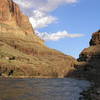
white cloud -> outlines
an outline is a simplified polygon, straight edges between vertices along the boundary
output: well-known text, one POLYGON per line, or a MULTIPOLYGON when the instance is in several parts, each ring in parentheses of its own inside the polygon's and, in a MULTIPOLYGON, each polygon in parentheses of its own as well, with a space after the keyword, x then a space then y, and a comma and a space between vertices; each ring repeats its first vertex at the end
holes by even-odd
MULTIPOLYGON (((19 4, 22 11, 28 16, 29 16, 29 19, 34 29, 36 29, 46 27, 50 24, 54 23, 58 19, 53 16, 49 15, 50 14, 48 13, 53 11, 60 6, 64 4, 71 4, 76 3, 79 1, 77 0, 14 0, 15 2, 19 4)), ((68 37, 71 38, 81 37, 84 35, 82 34, 73 34, 69 33, 66 31, 59 31, 55 33, 40 32, 36 31, 36 34, 42 39, 46 41, 50 40, 55 41, 59 40, 59 39, 68 37)))
POLYGON ((34 10, 33 15, 33 16, 29 18, 30 21, 34 29, 42 28, 45 27, 54 22, 58 19, 52 16, 48 15, 47 15, 44 13, 37 10, 34 10))
POLYGON ((65 4, 76 3, 78 1, 76 0, 45 0, 48 2, 45 3, 45 7, 44 5, 38 8, 40 11, 49 12, 54 10, 60 6, 60 5, 65 4))
POLYGON ((46 41, 50 40, 55 41, 59 40, 59 39, 68 37, 69 38, 73 38, 85 36, 82 34, 73 34, 69 33, 66 31, 59 31, 55 33, 49 33, 45 32, 39 33, 41 32, 36 31, 36 34, 42 39, 46 41))
POLYGON ((23 0, 12 0, 21 6, 23 8, 30 8, 31 7, 31 3, 29 1, 23 0))
POLYGON ((64 4, 76 3, 78 0, 13 0, 21 6, 21 7, 26 8, 32 8, 44 11, 48 12, 54 10, 61 5, 64 4))
POLYGON ((30 21, 33 27, 34 28, 36 29, 46 27, 50 24, 54 23, 57 19, 56 17, 55 19, 55 17, 48 14, 49 12, 53 11, 61 5, 64 4, 76 3, 78 0, 12 0, 19 4, 22 11, 28 16, 29 16, 30 21))

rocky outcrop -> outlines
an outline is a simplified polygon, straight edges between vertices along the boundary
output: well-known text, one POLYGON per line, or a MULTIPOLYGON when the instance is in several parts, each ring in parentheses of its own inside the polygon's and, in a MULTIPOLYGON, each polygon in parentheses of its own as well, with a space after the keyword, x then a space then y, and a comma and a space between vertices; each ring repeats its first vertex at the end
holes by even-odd
POLYGON ((99 76, 100 78, 100 72, 99 74, 100 70, 100 43, 99 45, 100 41, 100 31, 96 31, 98 32, 93 33, 92 37, 90 41, 90 47, 84 49, 80 54, 78 60, 79 61, 75 66, 75 70, 71 73, 69 73, 69 76, 84 78, 86 78, 86 79, 94 81, 97 85, 100 85, 100 80, 99 76))
POLYGON ((92 38, 90 41, 90 46, 96 45, 100 45, 100 30, 96 31, 98 32, 93 33, 92 38))
POLYGON ((91 39, 89 43, 90 43, 90 47, 86 48, 81 52, 79 56, 78 63, 76 63, 74 67, 75 67, 75 70, 71 72, 68 73, 66 77, 70 77, 83 79, 88 80, 92 82, 91 87, 87 90, 82 92, 81 95, 84 96, 79 99, 82 100, 80 99, 85 100, 100 100, 100 92, 99 94, 100 90, 99 92, 100 88, 100 30, 94 33, 93 34, 91 39))
POLYGON ((100 59, 100 30, 94 33, 93 34, 91 39, 89 43, 90 43, 90 47, 86 48, 81 52, 79 57, 79 61, 90 61, 94 59, 100 59))
POLYGON ((34 30, 33 30, 31 25, 29 22, 28 17, 23 14, 20 10, 17 4, 15 3, 11 0, 0 0, 0 76, 12 76, 16 77, 23 76, 30 76, 48 77, 63 77, 70 71, 74 70, 74 65, 77 61, 72 57, 64 54, 60 52, 53 49, 51 49, 44 45, 44 41, 35 35, 34 30))
POLYGON ((93 84, 93 86, 88 90, 83 92, 82 95, 85 97, 79 99, 90 100, 100 100, 100 92, 99 94, 100 86, 100 30, 94 33, 93 34, 91 39, 89 43, 90 43, 90 47, 84 49, 80 54, 78 61, 79 61, 75 66, 75 70, 70 73, 69 72, 69 76, 74 77, 85 79, 86 79, 92 82, 93 84))
POLYGON ((22 39, 26 40, 24 39, 27 39, 29 41, 35 41, 43 44, 43 40, 42 40, 36 36, 33 29, 31 23, 30 25, 28 17, 23 14, 20 10, 17 4, 12 1, 13 0, 0 0, 0 37, 4 37, 6 34, 6 37, 14 38, 14 37, 22 39))
POLYGON ((87 65, 78 65, 80 66, 80 70, 81 68, 81 66, 83 66, 83 69, 86 68, 84 69, 88 68, 88 70, 81 70, 79 72, 81 72, 83 75, 84 77, 86 75, 86 78, 96 81, 96 85, 97 84, 99 83, 100 85, 100 80, 99 79, 100 75, 99 71, 100 73, 100 30, 98 31, 94 33, 93 33, 92 37, 90 41, 90 47, 84 49, 80 54, 78 61, 81 62, 85 62, 86 64, 87 65), (91 67, 91 68, 88 67, 92 66, 91 67), (84 72, 85 74, 83 74, 84 72))
POLYGON ((33 33, 33 30, 31 24, 30 24, 27 16, 26 16, 22 13, 21 12, 17 4, 15 3, 11 0, 0 0, 0 22, 8 25, 15 26, 20 26, 18 27, 23 28, 21 29, 27 33, 33 33))

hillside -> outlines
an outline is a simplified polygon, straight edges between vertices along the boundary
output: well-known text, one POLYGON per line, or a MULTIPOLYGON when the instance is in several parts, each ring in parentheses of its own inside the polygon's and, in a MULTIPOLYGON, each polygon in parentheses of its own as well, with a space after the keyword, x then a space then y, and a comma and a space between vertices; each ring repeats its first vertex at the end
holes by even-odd
POLYGON ((34 30, 29 22, 28 17, 23 14, 20 10, 17 4, 15 3, 11 0, 0 0, 0 76, 4 76, 21 77, 38 77, 63 77, 70 71, 74 70, 74 65, 77 61, 73 58, 58 51, 51 49, 44 45, 44 41, 39 38, 39 37, 35 35, 34 30))
POLYGON ((96 84, 100 85, 100 84, 99 80, 100 82, 99 76, 100 78, 100 72, 99 74, 100 70, 100 30, 96 31, 98 32, 93 33, 92 37, 89 43, 90 45, 89 47, 84 49, 80 54, 78 60, 77 58, 78 62, 75 66, 76 70, 71 73, 68 74, 70 74, 69 76, 84 78, 87 78, 85 79, 96 81, 96 84))
POLYGON ((85 71, 89 72, 88 73, 87 75, 89 76, 86 76, 90 79, 97 80, 95 81, 100 81, 99 79, 100 75, 99 71, 100 73, 100 30, 96 31, 98 32, 93 33, 92 37, 89 43, 90 45, 90 47, 84 49, 80 54, 79 61, 85 61, 88 65, 89 66, 91 67, 85 71), (88 75, 89 74, 91 75, 88 75))
POLYGON ((84 49, 80 54, 78 61, 79 61, 75 66, 75 70, 68 74, 66 75, 68 76, 76 78, 86 79, 92 82, 93 83, 95 84, 89 89, 90 90, 85 91, 82 93, 80 93, 84 96, 84 100, 100 100, 100 30, 97 30, 99 31, 93 33, 92 37, 89 43, 90 45, 89 47, 84 49))

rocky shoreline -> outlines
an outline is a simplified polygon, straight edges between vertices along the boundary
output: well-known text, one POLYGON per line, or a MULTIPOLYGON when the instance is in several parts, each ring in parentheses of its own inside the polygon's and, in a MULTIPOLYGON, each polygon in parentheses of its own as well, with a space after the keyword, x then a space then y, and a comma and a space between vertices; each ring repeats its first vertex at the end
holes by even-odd
POLYGON ((80 54, 80 56, 78 60, 80 62, 85 62, 85 64, 82 64, 78 65, 78 67, 76 71, 73 75, 74 77, 75 73, 81 77, 87 78, 86 79, 86 80, 90 80, 88 81, 95 83, 86 91, 84 91, 80 94, 83 95, 83 98, 80 98, 80 100, 100 100, 100 30, 97 30, 99 31, 93 33, 92 36, 92 37, 89 43, 90 45, 89 47, 84 49, 80 54))
POLYGON ((93 86, 88 89, 89 90, 84 91, 81 93, 79 94, 83 96, 83 97, 79 99, 81 100, 100 100, 100 87, 93 86))
POLYGON ((79 94, 83 96, 78 100, 100 100, 100 30, 96 31, 98 32, 93 33, 92 37, 89 43, 90 43, 90 46, 89 47, 84 49, 80 54, 79 58, 78 59, 78 64, 75 65, 75 68, 76 70, 68 74, 70 75, 67 76, 71 77, 81 79, 87 80, 91 82, 92 83, 91 87, 87 90, 82 92, 82 93, 79 94))

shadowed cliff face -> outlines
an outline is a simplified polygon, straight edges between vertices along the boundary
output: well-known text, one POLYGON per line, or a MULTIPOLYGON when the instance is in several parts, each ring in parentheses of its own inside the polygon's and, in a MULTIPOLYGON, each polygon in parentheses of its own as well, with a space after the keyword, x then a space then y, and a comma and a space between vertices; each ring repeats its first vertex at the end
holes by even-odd
POLYGON ((92 38, 90 41, 90 46, 96 45, 100 45, 100 30, 96 31, 98 32, 93 33, 92 38))
POLYGON ((90 47, 84 49, 80 54, 79 59, 78 58, 79 63, 75 65, 76 70, 71 73, 69 73, 69 76, 84 78, 91 80, 96 83, 96 86, 100 86, 100 30, 98 31, 94 33, 93 33, 92 37, 90 41, 90 47))
POLYGON ((73 73, 69 73, 69 76, 81 78, 84 78, 90 80, 92 82, 94 82, 94 86, 87 91, 85 91, 82 93, 84 97, 84 99, 89 100, 100 100, 100 92, 99 94, 100 88, 100 30, 96 31, 98 32, 93 33, 92 37, 89 43, 90 43, 90 47, 84 49, 80 54, 80 56, 78 60, 79 62, 80 63, 76 64, 75 69, 77 70, 73 71, 71 72, 73 73))
POLYGON ((34 34, 34 30, 33 30, 31 25, 29 22, 28 17, 23 14, 22 13, 19 8, 17 4, 16 4, 11 0, 0 0, 0 76, 23 76, 35 76, 46 77, 44 76, 51 77, 64 77, 69 71, 74 70, 74 65, 77 61, 75 59, 60 52, 49 48, 45 46, 43 41, 38 37, 34 34))
POLYGON ((81 61, 90 61, 92 59, 100 59, 100 30, 94 33, 93 34, 91 39, 89 43, 90 43, 90 47, 89 48, 85 48, 81 53, 79 59, 81 61))

